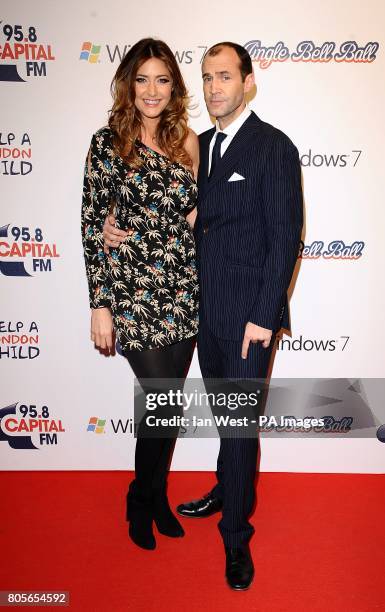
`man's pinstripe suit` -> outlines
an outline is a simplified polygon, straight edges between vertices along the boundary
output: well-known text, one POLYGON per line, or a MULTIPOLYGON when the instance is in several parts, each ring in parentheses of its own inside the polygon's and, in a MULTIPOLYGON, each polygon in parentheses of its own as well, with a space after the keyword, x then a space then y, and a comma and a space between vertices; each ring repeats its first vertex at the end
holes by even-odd
MULTIPOLYGON (((206 378, 265 378, 276 332, 282 327, 289 329, 287 293, 298 254, 302 225, 302 204, 301 172, 298 151, 288 137, 276 128, 262 121, 252 112, 241 126, 209 179, 208 175, 210 142, 215 133, 214 128, 200 135, 200 163, 198 179, 198 212, 195 230, 200 291, 200 323, 198 339, 198 353, 202 376, 206 378), (250 344, 247 359, 241 359, 241 347, 247 321, 273 331, 270 347, 264 350, 261 343, 250 344), (229 180, 234 173, 241 176, 243 180, 229 180)), ((247 520, 253 505, 257 450, 257 438, 221 438, 217 474, 218 482, 213 493, 223 500, 223 514, 219 527, 226 546, 236 547, 248 540, 254 530, 247 520)))

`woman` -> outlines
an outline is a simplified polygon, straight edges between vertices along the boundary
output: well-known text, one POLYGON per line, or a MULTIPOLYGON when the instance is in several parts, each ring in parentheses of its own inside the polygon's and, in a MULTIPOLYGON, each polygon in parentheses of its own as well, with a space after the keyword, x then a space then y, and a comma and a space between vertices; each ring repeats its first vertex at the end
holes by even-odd
MULTIPOLYGON (((196 177, 199 152, 197 136, 187 126, 187 91, 174 55, 164 42, 148 38, 141 40, 132 47, 119 66, 112 83, 113 104, 108 126, 95 133, 92 139, 85 169, 82 212, 82 233, 91 308, 91 338, 100 349, 112 350, 114 328, 123 352, 144 389, 148 391, 142 379, 155 378, 180 379, 186 376, 191 361, 198 324, 198 288, 193 237, 190 224, 196 202, 196 177), (103 222, 113 208, 116 219, 116 226, 126 230, 126 239, 106 256, 103 250, 103 222)), ((148 550, 156 547, 152 526, 154 520, 159 532, 172 537, 184 536, 184 531, 169 507, 166 491, 167 473, 175 438, 147 438, 138 436, 135 454, 135 479, 129 486, 126 518, 129 522, 129 535, 136 544, 148 550)))

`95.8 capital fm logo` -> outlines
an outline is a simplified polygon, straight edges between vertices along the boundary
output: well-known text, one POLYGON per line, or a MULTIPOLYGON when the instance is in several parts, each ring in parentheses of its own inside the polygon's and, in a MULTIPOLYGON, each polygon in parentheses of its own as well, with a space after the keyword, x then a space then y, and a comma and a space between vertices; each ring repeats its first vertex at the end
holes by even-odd
POLYGON ((57 446, 61 436, 65 431, 62 420, 53 415, 47 405, 24 404, 16 403, 0 408, 0 442, 6 442, 11 449, 37 450, 49 446, 57 446))
POLYGON ((30 78, 37 77, 47 77, 47 63, 54 61, 55 57, 52 50, 52 45, 45 42, 41 42, 39 37, 40 33, 36 26, 27 24, 22 25, 0 20, 0 81, 17 82, 24 82, 30 78))
POLYGON ((38 227, 19 226, 8 224, 0 227, 0 274, 7 276, 13 276, 30 277, 42 272, 51 272, 56 258, 61 257, 58 252, 56 243, 47 241, 42 228, 38 227))

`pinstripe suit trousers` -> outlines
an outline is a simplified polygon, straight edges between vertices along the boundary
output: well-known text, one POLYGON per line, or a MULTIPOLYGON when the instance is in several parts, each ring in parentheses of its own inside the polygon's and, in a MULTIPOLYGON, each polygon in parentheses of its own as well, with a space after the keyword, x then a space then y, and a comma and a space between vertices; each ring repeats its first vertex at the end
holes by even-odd
MULTIPOLYGON (((222 517, 218 525, 225 546, 238 547, 247 542, 255 531, 248 519, 253 507, 255 496, 255 481, 258 445, 258 437, 245 438, 239 437, 221 437, 217 466, 217 483, 212 493, 223 501, 222 517)), ((268 349, 263 348, 262 343, 250 344, 247 359, 241 359, 241 351, 242 341, 227 340, 216 337, 209 328, 202 312, 201 314, 198 337, 198 357, 202 375, 204 379, 217 378, 215 379, 237 378, 241 379, 266 378, 275 338, 274 333, 268 349)))

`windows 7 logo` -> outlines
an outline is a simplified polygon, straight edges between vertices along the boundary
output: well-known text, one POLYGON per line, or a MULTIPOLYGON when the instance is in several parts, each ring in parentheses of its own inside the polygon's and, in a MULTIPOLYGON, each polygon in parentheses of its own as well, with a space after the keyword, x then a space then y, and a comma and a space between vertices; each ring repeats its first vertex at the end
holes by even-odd
POLYGON ((80 58, 78 59, 87 61, 91 63, 97 63, 101 49, 101 45, 95 45, 90 42, 84 42, 81 49, 80 58))
POLYGON ((87 431, 89 431, 93 432, 97 434, 105 433, 104 431, 105 423, 106 425, 106 420, 99 419, 98 417, 91 417, 88 424, 87 431))

